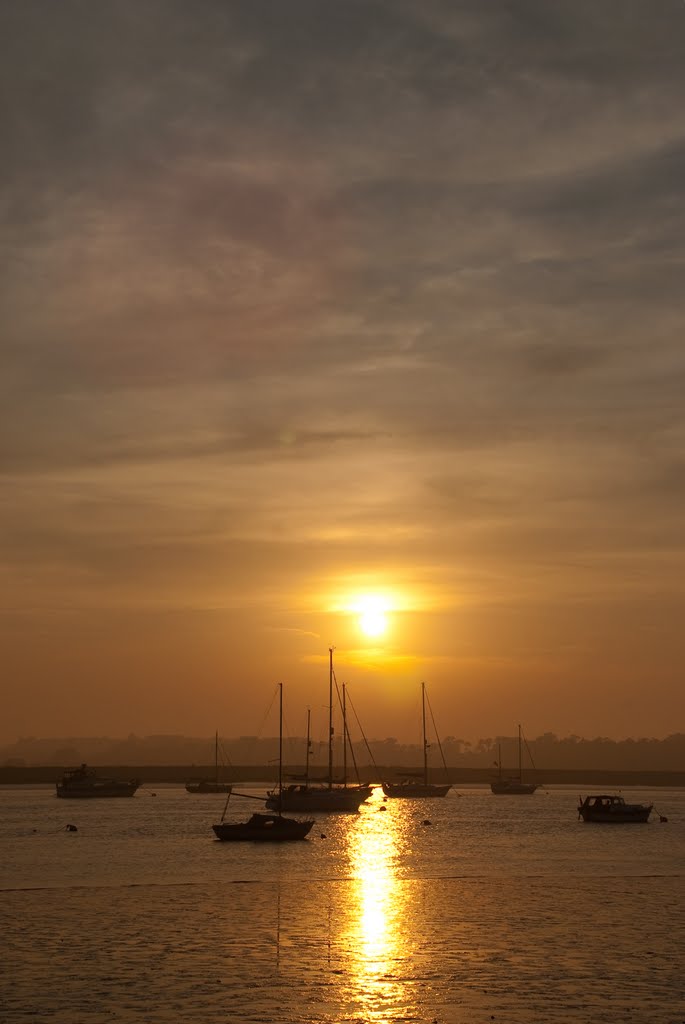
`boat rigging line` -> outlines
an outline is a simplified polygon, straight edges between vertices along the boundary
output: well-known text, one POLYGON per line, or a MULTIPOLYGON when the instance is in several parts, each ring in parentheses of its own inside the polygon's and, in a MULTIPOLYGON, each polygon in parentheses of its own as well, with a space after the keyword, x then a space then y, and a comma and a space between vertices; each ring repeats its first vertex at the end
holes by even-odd
POLYGON ((364 743, 374 769, 380 779, 380 773, 362 726, 351 698, 347 693, 347 699, 351 708, 364 743))
POLYGON ((342 711, 343 727, 343 780, 346 785, 346 755, 348 747, 352 758, 357 783, 361 785, 361 781, 353 746, 347 722, 346 707, 347 699, 346 684, 342 683, 342 695, 338 683, 337 678, 333 669, 333 679, 338 700, 340 706, 342 711))
MULTIPOLYGON (((424 685, 424 693, 426 704, 427 704, 433 728, 433 730, 440 753, 441 758, 445 772, 445 776, 448 781, 450 780, 449 771, 437 728, 429 696, 424 685)), ((462 796, 458 792, 456 796, 462 796)), ((428 742, 426 745, 429 746, 428 742)))

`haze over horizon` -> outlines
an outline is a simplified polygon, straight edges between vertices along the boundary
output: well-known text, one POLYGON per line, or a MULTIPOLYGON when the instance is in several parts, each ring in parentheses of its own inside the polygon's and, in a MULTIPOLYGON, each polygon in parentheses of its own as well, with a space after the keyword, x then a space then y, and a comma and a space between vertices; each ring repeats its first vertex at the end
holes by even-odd
POLYGON ((0 7, 2 164, 0 616, 5 686, 0 742, 23 736, 254 735, 280 680, 291 724, 327 702, 329 645, 368 734, 417 741, 421 680, 426 682, 440 732, 470 739, 516 732, 662 738, 684 730, 685 288, 685 5, 675 0, 454 0, 348 0, 344 3, 147 0, 97 4, 29 0, 0 7))

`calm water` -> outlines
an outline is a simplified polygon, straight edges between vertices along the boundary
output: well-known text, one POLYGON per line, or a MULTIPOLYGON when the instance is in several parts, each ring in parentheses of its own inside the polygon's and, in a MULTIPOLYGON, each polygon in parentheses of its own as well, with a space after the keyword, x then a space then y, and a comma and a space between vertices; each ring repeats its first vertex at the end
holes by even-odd
MULTIPOLYGON (((529 797, 495 797, 485 788, 467 788, 436 801, 388 801, 383 812, 380 791, 357 816, 320 816, 307 842, 276 847, 217 843, 210 830, 225 805, 222 796, 190 796, 180 787, 144 787, 130 800, 79 802, 57 800, 51 788, 0 789, 0 922, 4 953, 0 970, 0 1022, 44 1021, 85 1024, 114 1021, 189 1024, 212 1022, 417 1022, 449 1024, 624 1021, 633 1024, 685 1023, 685 790, 631 790, 625 797, 652 802, 670 821, 639 826, 593 826, 576 820, 577 791, 558 787, 529 797)), ((258 805, 231 798, 229 816, 243 817, 258 805)))

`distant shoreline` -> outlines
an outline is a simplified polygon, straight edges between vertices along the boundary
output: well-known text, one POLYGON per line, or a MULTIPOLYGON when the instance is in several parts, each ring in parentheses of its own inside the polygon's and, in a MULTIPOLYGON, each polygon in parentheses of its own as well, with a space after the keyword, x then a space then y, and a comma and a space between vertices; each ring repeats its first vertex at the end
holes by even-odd
MULTIPOLYGON (((586 785, 620 788, 635 786, 658 787, 685 787, 685 771, 598 770, 589 768, 585 769, 538 771, 526 773, 526 778, 541 785, 586 785)), ((91 762, 100 774, 127 778, 136 777, 144 784, 174 783, 183 784, 190 780, 214 776, 214 766, 182 765, 168 766, 102 765, 91 762)), ((0 766, 0 785, 23 785, 53 783, 60 778, 67 766, 0 766)), ((221 774, 223 780, 237 783, 256 782, 273 783, 275 779, 274 769, 268 766, 232 766, 221 774)), ((488 784, 493 777, 492 771, 485 769, 454 768, 449 770, 449 779, 455 786, 470 784, 488 784)), ((360 767, 359 774, 362 781, 377 782, 396 779, 402 776, 403 768, 360 767)), ((301 766, 286 769, 286 774, 302 772, 301 766)), ((416 774, 415 766, 406 771, 416 774)))

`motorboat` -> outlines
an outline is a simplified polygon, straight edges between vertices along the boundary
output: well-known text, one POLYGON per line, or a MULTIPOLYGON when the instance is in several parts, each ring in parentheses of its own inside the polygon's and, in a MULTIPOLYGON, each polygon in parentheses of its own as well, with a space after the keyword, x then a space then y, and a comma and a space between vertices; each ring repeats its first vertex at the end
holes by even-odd
POLYGON ((60 798, 101 798, 132 797, 141 784, 140 780, 136 778, 125 780, 101 777, 94 768, 90 768, 83 762, 79 767, 71 769, 65 771, 61 780, 56 783, 56 795, 60 798))
POLYGON ((586 796, 584 800, 579 797, 578 816, 587 822, 608 823, 644 823, 648 821, 653 808, 653 804, 627 803, 621 795, 612 794, 612 795, 601 794, 597 795, 586 796))

